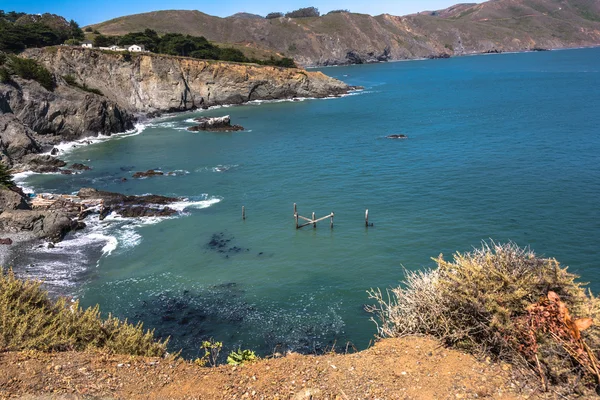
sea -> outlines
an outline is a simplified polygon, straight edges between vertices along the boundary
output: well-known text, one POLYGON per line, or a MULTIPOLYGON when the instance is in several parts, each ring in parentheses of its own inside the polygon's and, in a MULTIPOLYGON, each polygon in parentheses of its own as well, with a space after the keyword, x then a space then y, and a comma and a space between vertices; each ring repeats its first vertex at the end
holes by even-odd
POLYGON ((500 243, 511 241, 544 257, 553 257, 582 277, 597 294, 600 290, 600 48, 479 56, 322 68, 323 73, 364 89, 340 98, 252 103, 165 116, 139 125, 132 132, 61 146, 61 157, 70 163, 81 162, 94 168, 77 175, 25 174, 17 178, 30 192, 72 193, 83 187, 140 195, 150 193, 179 197, 176 217, 129 220, 112 215, 103 221, 88 218, 87 229, 71 234, 54 248, 39 247, 19 255, 13 266, 20 276, 43 280, 50 293, 71 296, 85 306, 100 304, 102 312, 141 322, 160 337, 170 337, 170 349, 190 358, 198 356, 201 342, 211 338, 224 343, 225 349, 252 349, 262 355, 291 351, 306 353, 367 348, 376 336, 376 324, 365 310, 369 288, 387 289, 401 284, 405 271, 436 267, 432 257, 470 251, 491 240, 500 243), (198 116, 225 116, 246 128, 240 133, 187 132, 198 116), (334 215, 333 229, 328 220, 296 230, 293 205, 303 217, 334 215), (132 173, 152 169, 173 173, 144 179, 132 179, 132 173), (387 139, 392 134, 406 135, 407 139, 387 139), (364 224, 367 209, 371 226, 364 224))

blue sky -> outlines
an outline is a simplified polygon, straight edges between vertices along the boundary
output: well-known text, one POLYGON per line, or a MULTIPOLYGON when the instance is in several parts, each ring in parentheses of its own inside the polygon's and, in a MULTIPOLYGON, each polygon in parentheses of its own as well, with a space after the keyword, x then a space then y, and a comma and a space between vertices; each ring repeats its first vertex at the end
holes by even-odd
POLYGON ((61 15, 68 19, 74 19, 82 26, 103 21, 120 16, 164 9, 183 9, 198 10, 213 15, 224 17, 242 11, 264 15, 273 11, 290 11, 301 7, 316 6, 323 14, 334 9, 347 9, 351 11, 376 15, 383 13, 389 13, 395 15, 403 15, 420 11, 441 9, 462 1, 442 0, 380 0, 376 1, 354 0, 308 0, 276 1, 272 0, 260 1, 236 0, 175 0, 171 1, 159 0, 123 0, 119 1, 69 0, 1 0, 0 8, 6 11, 19 11, 31 13, 41 13, 48 12, 61 15))

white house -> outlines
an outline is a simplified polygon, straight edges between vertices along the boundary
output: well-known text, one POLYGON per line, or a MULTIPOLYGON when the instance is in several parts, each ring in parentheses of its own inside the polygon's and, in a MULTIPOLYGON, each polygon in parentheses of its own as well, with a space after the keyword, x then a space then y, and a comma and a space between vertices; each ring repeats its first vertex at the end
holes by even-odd
POLYGON ((81 47, 86 48, 93 48, 93 43, 91 41, 87 40, 87 41, 82 42, 81 47))
POLYGON ((140 45, 134 44, 128 47, 128 51, 133 52, 143 52, 145 51, 145 47, 144 45, 140 45))
POLYGON ((112 51, 125 51, 125 49, 120 47, 117 45, 113 45, 108 48, 108 49, 112 51))

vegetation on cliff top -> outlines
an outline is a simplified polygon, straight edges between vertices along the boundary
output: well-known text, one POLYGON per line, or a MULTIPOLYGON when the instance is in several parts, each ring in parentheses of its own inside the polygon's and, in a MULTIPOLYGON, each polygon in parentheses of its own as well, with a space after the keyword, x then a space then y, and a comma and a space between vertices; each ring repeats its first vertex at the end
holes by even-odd
POLYGON ((51 91, 54 89, 55 83, 53 75, 49 71, 49 70, 34 60, 21 58, 14 55, 7 55, 4 53, 0 52, 0 83, 7 83, 11 81, 11 75, 17 75, 24 79, 34 80, 41 84, 46 89, 51 91))
POLYGON ((11 270, 7 271, 0 268, 0 351, 38 350, 43 351, 62 351, 94 349, 102 349, 113 353, 149 356, 165 356, 167 341, 160 341, 154 338, 154 331, 144 331, 141 323, 134 325, 111 316, 106 319, 101 318, 98 306, 82 310, 77 302, 71 302, 65 298, 61 298, 56 301, 51 300, 42 288, 40 282, 24 281, 16 278, 11 270))
POLYGON ((52 14, 47 14, 37 15, 14 12, 14 11, 6 13, 0 9, 0 51, 11 52, 18 52, 28 48, 49 46, 61 44, 70 39, 81 40, 84 38, 84 34, 77 23, 72 20, 68 22, 62 17, 52 14))
POLYGON ((441 254, 436 260, 437 269, 418 272, 407 272, 403 286, 391 289, 386 295, 379 290, 370 290, 370 297, 376 300, 376 304, 367 308, 377 318, 379 337, 401 337, 409 335, 431 335, 442 340, 447 345, 531 368, 540 378, 544 385, 549 383, 562 386, 566 393, 581 392, 585 388, 599 383, 597 353, 600 349, 600 326, 590 324, 600 316, 600 300, 584 290, 584 284, 577 282, 577 276, 569 272, 554 259, 540 258, 529 250, 520 248, 512 243, 501 245, 492 243, 466 254, 455 253, 453 261, 446 261, 441 254))
POLYGON ((208 41, 205 37, 201 36, 200 37, 175 33, 168 33, 159 37, 157 32, 151 29, 147 29, 142 32, 133 32, 120 36, 110 36, 98 35, 94 37, 94 47, 108 47, 112 45, 127 46, 134 44, 139 44, 144 45, 146 49, 154 53, 188 57, 203 59, 218 60, 236 62, 250 62, 259 64, 293 68, 297 66, 291 58, 278 58, 272 57, 266 60, 251 59, 245 56, 241 50, 228 47, 220 47, 208 41))

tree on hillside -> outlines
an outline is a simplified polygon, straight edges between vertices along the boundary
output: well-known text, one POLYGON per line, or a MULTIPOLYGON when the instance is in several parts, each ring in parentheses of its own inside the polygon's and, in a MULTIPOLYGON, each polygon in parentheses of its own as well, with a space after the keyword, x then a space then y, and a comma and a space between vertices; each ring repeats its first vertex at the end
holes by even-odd
POLYGON ((319 17, 320 13, 317 8, 313 7, 308 7, 304 8, 301 8, 297 10, 286 13, 285 16, 289 18, 298 18, 315 17, 319 17))
POLYGON ((78 23, 72 19, 71 19, 69 23, 69 39, 82 40, 86 39, 83 30, 80 28, 78 23))
POLYGON ((268 19, 276 19, 284 16, 284 14, 280 12, 272 12, 268 14, 267 14, 265 18, 268 19))
POLYGON ((116 43, 116 38, 114 37, 108 37, 103 35, 99 35, 94 38, 93 43, 94 47, 108 47, 116 43))

